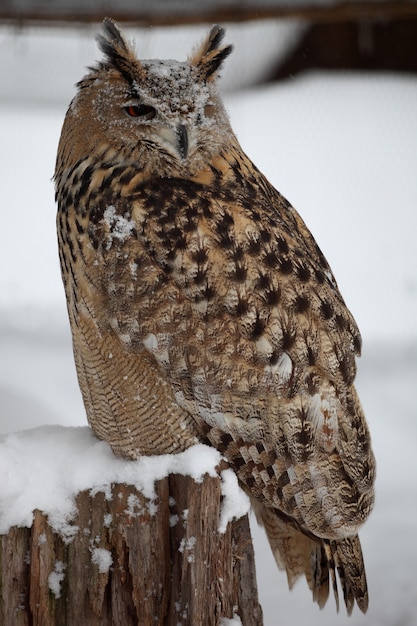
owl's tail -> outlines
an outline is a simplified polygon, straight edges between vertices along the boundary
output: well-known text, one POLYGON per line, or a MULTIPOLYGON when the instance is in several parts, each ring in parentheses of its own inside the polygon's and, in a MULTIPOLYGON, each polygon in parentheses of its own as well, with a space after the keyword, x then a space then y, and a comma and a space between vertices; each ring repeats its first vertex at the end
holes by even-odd
POLYGON ((340 582, 348 615, 352 612, 355 601, 361 611, 365 613, 368 607, 368 595, 365 571, 360 542, 357 536, 338 541, 322 540, 300 530, 291 521, 282 517, 279 512, 251 499, 258 522, 264 526, 275 559, 279 568, 286 571, 290 590, 299 577, 304 574, 314 599, 322 609, 325 605, 329 595, 329 579, 331 579, 337 608, 339 611, 339 598, 336 571, 340 582))
POLYGON ((355 536, 346 538, 340 541, 325 541, 324 546, 329 564, 335 595, 337 597, 336 569, 338 574, 343 593, 348 614, 351 615, 355 601, 362 612, 366 613, 368 606, 368 593, 365 569, 359 537, 355 536))

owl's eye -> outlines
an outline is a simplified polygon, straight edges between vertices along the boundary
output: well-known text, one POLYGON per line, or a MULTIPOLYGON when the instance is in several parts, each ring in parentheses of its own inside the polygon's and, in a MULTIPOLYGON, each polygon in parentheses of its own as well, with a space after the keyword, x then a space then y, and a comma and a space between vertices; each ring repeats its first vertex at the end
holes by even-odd
POLYGON ((128 116, 135 118, 139 117, 145 120, 149 120, 154 118, 156 113, 154 107, 147 105, 129 105, 124 108, 128 116))

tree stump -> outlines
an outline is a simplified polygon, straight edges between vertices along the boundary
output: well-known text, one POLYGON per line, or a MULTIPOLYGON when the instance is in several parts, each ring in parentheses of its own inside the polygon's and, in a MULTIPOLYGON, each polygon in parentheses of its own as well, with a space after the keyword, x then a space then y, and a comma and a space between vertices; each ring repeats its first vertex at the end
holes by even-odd
POLYGON ((45 515, 36 509, 32 528, 13 528, 1 537, 0 558, 0 625, 5 626, 50 626, 54 625, 113 626, 219 626, 223 619, 239 615, 243 626, 262 626, 262 613, 257 594, 253 549, 247 515, 228 524, 225 533, 218 532, 222 499, 220 478, 206 475, 199 484, 187 476, 171 475, 155 483, 156 500, 149 501, 135 487, 122 484, 112 484, 111 495, 98 491, 82 491, 76 498, 78 513, 73 521, 74 537, 65 540, 51 528, 45 515))

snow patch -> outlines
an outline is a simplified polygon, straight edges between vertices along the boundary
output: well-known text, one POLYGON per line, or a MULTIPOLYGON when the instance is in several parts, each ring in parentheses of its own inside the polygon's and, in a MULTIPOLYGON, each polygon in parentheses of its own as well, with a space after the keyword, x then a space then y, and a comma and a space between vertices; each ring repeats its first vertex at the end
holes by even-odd
POLYGON ((127 508, 125 512, 131 517, 137 517, 143 514, 144 510, 138 497, 134 494, 130 494, 127 499, 127 508))
POLYGON ((61 596, 61 584, 65 576, 64 572, 66 565, 58 559, 55 563, 54 570, 49 574, 48 579, 48 584, 49 588, 54 595, 57 600, 61 596))
MULTIPOLYGON (((104 491, 106 498, 111 498, 111 485, 117 482, 135 486, 149 501, 148 509, 151 516, 156 510, 155 482, 171 474, 187 475, 200 483, 206 474, 215 477, 222 455, 213 448, 199 444, 179 454, 143 457, 135 461, 121 459, 115 456, 108 444, 95 438, 89 427, 46 426, 0 437, 0 534, 5 534, 13 526, 32 526, 33 512, 37 508, 48 516, 51 527, 69 543, 79 530, 72 522, 76 514, 75 494, 87 489, 93 494, 104 491)), ((239 515, 232 502, 228 502, 228 493, 234 498, 230 477, 225 476, 223 489, 226 496, 221 525, 227 524, 227 520, 239 515)), ((128 510, 131 515, 140 515, 141 509, 133 495, 128 502, 128 510)), ((112 523, 108 517, 104 524, 112 523)))
POLYGON ((231 469, 226 469, 221 472, 221 491, 223 498, 219 524, 219 533, 225 533, 228 523, 235 519, 239 519, 250 511, 250 502, 249 498, 239 486, 236 475, 231 469))
POLYGON ((107 528, 109 528, 110 527, 113 520, 113 517, 111 513, 107 513, 109 514, 105 514, 103 518, 103 525, 107 528))
POLYGON ((130 219, 128 212, 123 216, 117 214, 115 206, 111 205, 106 208, 103 214, 103 220, 109 230, 107 238, 107 249, 110 249, 114 240, 116 239, 122 242, 126 240, 132 233, 136 225, 135 221, 130 219))
POLYGON ((108 573, 113 561, 111 553, 109 550, 102 548, 94 548, 92 551, 92 562, 97 565, 100 573, 108 573))
POLYGON ((176 514, 171 514, 169 520, 170 527, 175 527, 179 520, 179 516, 176 514))
POLYGON ((38 540, 38 546, 41 546, 46 543, 47 539, 46 537, 46 533, 43 533, 39 535, 38 540))
POLYGON ((187 539, 183 538, 180 543, 179 548, 178 547, 179 552, 184 553, 185 557, 190 564, 195 561, 194 549, 196 544, 196 537, 192 536, 187 539))

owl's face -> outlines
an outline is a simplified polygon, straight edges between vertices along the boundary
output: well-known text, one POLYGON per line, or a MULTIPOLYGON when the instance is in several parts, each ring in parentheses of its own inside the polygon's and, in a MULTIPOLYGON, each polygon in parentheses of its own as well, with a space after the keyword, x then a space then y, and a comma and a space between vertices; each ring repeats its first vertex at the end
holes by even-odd
POLYGON ((230 48, 217 49, 223 31, 213 29, 208 38, 198 52, 186 62, 151 60, 139 62, 131 48, 115 39, 111 21, 107 28, 108 38, 99 37, 100 46, 107 56, 107 60, 96 68, 79 83, 79 91, 70 108, 70 116, 76 116, 84 128, 79 139, 86 154, 99 153, 111 148, 116 150, 124 163, 135 161, 138 169, 150 169, 154 175, 167 175, 194 174, 230 140, 232 133, 226 113, 217 92, 215 77, 217 70, 230 48))

